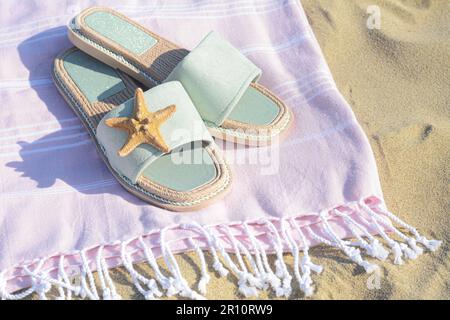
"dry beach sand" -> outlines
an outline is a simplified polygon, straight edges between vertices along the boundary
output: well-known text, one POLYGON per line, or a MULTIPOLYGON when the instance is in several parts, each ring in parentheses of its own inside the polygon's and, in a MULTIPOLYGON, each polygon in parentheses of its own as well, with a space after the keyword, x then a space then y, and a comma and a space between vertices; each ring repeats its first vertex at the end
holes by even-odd
MULTIPOLYGON (((386 201, 390 209, 427 236, 443 240, 443 245, 438 252, 424 255, 401 266, 396 266, 389 262, 381 263, 381 277, 379 283, 360 270, 340 252, 328 247, 319 247, 312 250, 312 257, 326 268, 320 276, 314 275, 316 293, 312 299, 450 299, 450 262, 448 250, 450 218, 450 1, 444 0, 302 0, 303 5, 339 88, 352 107, 365 132, 368 136, 376 157, 386 201), (378 5, 381 11, 381 29, 369 30, 366 26, 368 15, 366 11, 369 5, 378 5), (368 284, 379 284, 378 289, 368 284)), ((208 287, 207 297, 211 299, 231 299, 242 298, 237 295, 236 279, 232 276, 224 279, 218 278, 211 272, 212 279, 208 287)), ((121 295, 128 299, 143 299, 134 289, 125 269, 119 268, 110 272, 121 295)), ((198 259, 195 254, 188 253, 176 256, 188 281, 195 285, 199 278, 198 259)), ((146 264, 138 264, 137 269, 144 273, 152 274, 146 264)), ((295 289, 290 299, 304 298, 299 290, 295 289)), ((274 298, 270 295, 263 294, 259 298, 274 298)), ((292 266, 292 258, 287 254, 287 259, 292 266)))

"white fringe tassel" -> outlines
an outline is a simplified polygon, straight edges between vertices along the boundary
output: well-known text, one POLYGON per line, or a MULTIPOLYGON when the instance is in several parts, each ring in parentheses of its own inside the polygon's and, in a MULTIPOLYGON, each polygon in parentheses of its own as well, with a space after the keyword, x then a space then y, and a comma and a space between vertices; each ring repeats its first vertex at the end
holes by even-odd
MULTIPOLYGON (((67 294, 65 295, 60 294, 60 299, 63 300, 70 300, 72 299, 72 295, 73 293, 76 297, 80 294, 81 290, 81 286, 74 287, 73 288, 70 280, 65 270, 65 256, 61 255, 59 259, 58 270, 58 279, 61 279, 66 285, 67 294)), ((63 288, 64 287, 58 286, 59 287, 63 288)))
MULTIPOLYGON (((383 210, 382 213, 387 216, 396 223, 406 229, 414 235, 416 241, 420 243, 426 247, 428 249, 433 252, 434 252, 441 246, 442 242, 442 241, 432 239, 432 240, 427 239, 425 236, 420 235, 416 228, 413 227, 409 225, 393 214, 389 211, 387 210, 383 210)), ((411 238, 408 240, 411 246, 416 250, 415 248, 415 244, 414 239, 411 238)))
POLYGON ((82 266, 81 283, 83 291, 88 295, 90 299, 95 300, 99 300, 99 296, 96 287, 93 275, 88 262, 85 252, 85 250, 81 250, 80 254, 82 261, 82 266), (89 283, 89 285, 86 281, 86 276, 87 276, 89 283))
POLYGON ((289 273, 283 257, 283 246, 281 238, 278 231, 271 221, 267 219, 266 225, 271 233, 268 234, 272 245, 276 253, 277 259, 275 262, 275 266, 276 270, 275 273, 282 281, 282 285, 278 288, 276 292, 276 296, 279 297, 283 296, 285 297, 289 297, 292 291, 291 282, 293 277, 289 273))
POLYGON ((302 281, 300 284, 300 289, 304 292, 307 297, 313 294, 314 290, 313 282, 311 276, 311 270, 319 274, 323 271, 323 267, 319 265, 314 264, 311 260, 309 254, 309 244, 301 229, 296 222, 294 218, 290 218, 290 223, 298 233, 303 245, 303 253, 304 255, 300 263, 300 266, 303 273, 302 281))
POLYGON ((281 220, 281 228, 283 237, 287 240, 288 245, 294 258, 294 275, 297 280, 300 289, 304 292, 305 296, 311 296, 313 292, 311 286, 305 286, 305 279, 300 273, 300 266, 299 249, 289 230, 287 230, 285 220, 281 220))
POLYGON ((202 236, 206 239, 208 248, 209 249, 214 261, 212 266, 214 270, 218 273, 220 277, 224 277, 228 275, 228 271, 223 265, 218 256, 215 245, 214 244, 214 240, 212 236, 204 227, 199 224, 194 222, 195 223, 181 225, 183 226, 180 227, 190 230, 195 230, 199 231, 202 236))
POLYGON ((250 240, 257 259, 257 264, 260 270, 260 274, 262 275, 262 281, 264 282, 263 289, 265 289, 269 286, 274 290, 275 294, 281 290, 282 290, 281 285, 281 279, 277 277, 269 263, 266 251, 265 251, 264 247, 251 231, 247 223, 244 223, 244 228, 247 236, 250 240))
POLYGON ((166 296, 170 297, 177 294, 179 291, 174 285, 175 279, 171 277, 167 277, 163 275, 158 265, 155 257, 152 251, 145 243, 142 237, 139 237, 139 242, 144 252, 147 261, 155 273, 156 279, 163 289, 166 290, 166 296))
MULTIPOLYGON (((359 250, 355 248, 348 246, 344 241, 339 238, 332 228, 328 221, 329 216, 327 211, 321 211, 319 215, 324 227, 325 232, 330 236, 333 242, 329 242, 330 245, 336 247, 340 249, 354 262, 364 268, 367 273, 371 273, 377 270, 378 266, 374 265, 375 264, 370 263, 362 258, 359 250)), ((308 228, 308 231, 317 239, 324 239, 313 232, 311 228, 308 228)))
POLYGON ((208 273, 207 268, 205 257, 201 249, 195 241, 191 238, 189 238, 189 242, 196 252, 199 258, 200 262, 201 277, 198 284, 198 288, 199 292, 203 295, 205 295, 207 290, 207 285, 209 282, 211 278, 208 273))
MULTIPOLYGON (((248 248, 240 241, 235 237, 233 235, 231 230, 227 225, 222 228, 226 229, 228 236, 232 238, 232 241, 237 245, 238 249, 242 251, 249 262, 252 269, 254 273, 250 273, 249 279, 250 283, 254 286, 259 290, 265 290, 268 288, 268 284, 265 281, 265 270, 260 256, 259 255, 259 250, 254 248, 257 244, 254 236, 253 239, 249 238, 252 248, 250 249, 255 250, 253 255, 248 248), (252 255, 256 256, 254 259, 252 255)), ((250 237, 251 232, 246 228, 247 237, 250 237)), ((243 260, 238 256, 241 265, 243 264, 243 260)))
MULTIPOLYGON (((184 224, 177 227, 197 233, 186 239, 199 258, 200 264, 200 277, 197 288, 200 293, 192 290, 184 277, 165 236, 169 228, 162 229, 160 233, 160 244, 161 253, 170 275, 166 276, 161 270, 152 249, 142 237, 120 243, 120 256, 122 264, 131 276, 134 286, 147 299, 157 299, 163 296, 159 286, 163 289, 165 295, 169 297, 175 295, 193 299, 204 299, 210 279, 207 262, 203 250, 209 251, 213 260, 212 267, 220 277, 227 276, 230 270, 238 279, 238 291, 245 297, 258 296, 259 290, 272 289, 277 297, 290 297, 292 277, 284 260, 283 253, 287 246, 294 259, 294 276, 302 292, 307 296, 311 296, 314 292, 312 272, 322 273, 323 267, 312 262, 309 253, 310 243, 305 235, 305 230, 315 241, 341 249, 350 259, 369 273, 374 271, 379 267, 362 258, 361 251, 355 247, 362 248, 367 255, 383 261, 390 255, 382 243, 369 232, 369 226, 378 233, 390 248, 395 264, 402 264, 404 258, 415 259, 425 251, 419 244, 431 251, 436 251, 442 242, 425 238, 415 229, 379 205, 374 210, 363 201, 346 206, 352 213, 346 213, 338 208, 322 211, 318 214, 320 221, 318 234, 309 226, 301 226, 294 217, 278 220, 280 231, 270 219, 259 221, 257 226, 267 228, 263 234, 256 234, 248 223, 242 223, 244 238, 235 236, 231 226, 225 225, 204 227, 197 223, 184 224), (148 278, 138 272, 133 265, 133 253, 128 250, 128 246, 131 241, 136 241, 147 262, 154 272, 155 279, 148 278), (352 242, 341 239, 330 223, 330 219, 340 219, 356 240, 352 242), (275 253, 274 271, 269 261, 266 250, 267 244, 260 240, 261 235, 265 236, 269 246, 275 253), (225 243, 230 244, 237 261, 235 264, 226 248, 225 243), (395 227, 394 223, 407 230, 412 236, 408 236, 395 227), (392 239, 385 230, 391 231, 402 242, 392 239), (353 213, 359 214, 357 219, 353 217, 353 213), (222 257, 225 265, 220 260, 219 253, 222 257)), ((52 271, 45 269, 46 259, 42 259, 34 263, 35 267, 31 271, 27 265, 23 267, 25 274, 31 278, 31 287, 19 293, 8 293, 6 271, 0 272, 0 298, 10 300, 23 299, 34 293, 41 299, 46 300, 52 286, 56 287, 58 294, 56 299, 63 300, 75 297, 106 300, 121 299, 111 278, 104 254, 104 246, 99 246, 94 260, 89 262, 84 249, 78 253, 81 259, 80 285, 73 284, 68 275, 65 255, 59 256, 56 269, 52 271), (95 265, 99 281, 96 284, 91 268, 95 265)))
POLYGON ((391 228, 395 234, 408 244, 410 248, 407 247, 406 244, 401 245, 402 250, 405 252, 410 259, 414 259, 423 253, 423 249, 417 246, 417 242, 422 244, 431 251, 435 251, 441 245, 441 241, 434 240, 430 240, 420 235, 416 229, 407 224, 387 210, 383 210, 382 213, 388 216, 392 220, 398 224, 406 229, 413 234, 415 238, 409 237, 404 234, 392 225, 391 221, 379 214, 378 214, 366 205, 364 201, 361 201, 359 205, 364 211, 370 215, 372 219, 376 220, 381 223, 386 227, 391 228))
POLYGON ((121 247, 121 256, 122 262, 124 266, 130 274, 132 279, 133 283, 138 291, 143 295, 146 300, 154 300, 162 296, 162 293, 160 292, 155 280, 153 279, 149 279, 143 276, 137 272, 134 268, 132 264, 132 260, 127 250, 127 242, 122 242, 121 247), (146 289, 142 287, 141 283, 147 287, 146 289))
POLYGON ((236 255, 241 268, 239 269, 225 249, 218 237, 211 233, 214 243, 215 247, 218 248, 230 270, 235 273, 238 279, 238 291, 245 297, 254 297, 258 296, 258 291, 256 287, 258 285, 258 281, 247 269, 240 255, 240 251, 237 242, 233 241, 233 237, 231 237, 231 241, 233 246, 234 251, 236 255))
POLYGON ((352 233, 358 240, 358 245, 364 249, 368 255, 376 258, 382 261, 385 261, 389 254, 389 253, 378 240, 369 233, 366 228, 357 222, 351 217, 348 215, 344 214, 339 211, 335 209, 333 213, 343 218, 345 223, 349 228, 352 233), (361 236, 357 229, 359 229, 370 242, 370 243, 366 242, 361 236))
POLYGON ((167 242, 165 240, 165 234, 168 229, 169 228, 165 228, 161 230, 160 239, 163 258, 169 270, 175 279, 174 286, 179 290, 179 294, 184 297, 197 300, 204 300, 205 298, 190 288, 189 285, 182 275, 178 264, 172 252, 169 247, 167 242))
POLYGON ((103 246, 100 246, 98 250, 96 260, 97 268, 97 272, 99 280, 102 290, 102 296, 104 300, 121 300, 121 296, 117 292, 114 284, 109 274, 109 271, 106 262, 105 258, 103 256, 103 246))

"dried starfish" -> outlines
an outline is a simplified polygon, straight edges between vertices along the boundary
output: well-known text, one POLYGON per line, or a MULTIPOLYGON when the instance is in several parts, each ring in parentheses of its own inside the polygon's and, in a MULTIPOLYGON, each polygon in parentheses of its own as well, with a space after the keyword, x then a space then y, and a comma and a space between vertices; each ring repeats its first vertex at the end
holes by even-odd
POLYGON ((163 138, 159 129, 162 124, 169 119, 176 110, 176 105, 171 105, 163 109, 153 112, 149 111, 145 102, 144 94, 141 88, 137 88, 135 92, 134 108, 132 118, 123 117, 106 119, 105 124, 110 127, 126 131, 128 134, 128 139, 127 141, 118 152, 119 156, 124 157, 131 153, 135 148, 144 143, 149 144, 164 153, 168 153, 170 150, 163 138))

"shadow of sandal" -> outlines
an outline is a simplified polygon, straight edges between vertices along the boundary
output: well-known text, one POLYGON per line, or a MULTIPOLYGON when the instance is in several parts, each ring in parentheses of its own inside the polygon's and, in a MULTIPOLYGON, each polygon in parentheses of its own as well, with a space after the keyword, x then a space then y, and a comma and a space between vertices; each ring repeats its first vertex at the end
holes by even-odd
MULTIPOLYGON (((146 203, 131 195, 122 188, 109 171, 101 159, 90 136, 76 116, 58 92, 51 80, 54 58, 62 51, 72 46, 65 33, 61 34, 65 27, 56 27, 30 37, 19 44, 18 50, 22 63, 29 69, 29 79, 31 88, 56 121, 49 121, 53 125, 49 128, 48 124, 36 123, 35 128, 41 127, 36 134, 49 132, 48 134, 30 142, 24 141, 18 141, 20 160, 10 161, 5 165, 20 173, 22 178, 28 178, 34 180, 38 189, 47 189, 50 193, 59 189, 74 189, 84 194, 101 194, 108 193, 117 195, 136 205, 146 205, 146 203), (58 180, 63 181, 68 187, 57 183, 58 180), (51 127, 59 126, 53 133, 51 127)), ((32 136, 33 132, 23 134, 23 136, 32 136)), ((9 137, 3 137, 6 141, 9 137)))

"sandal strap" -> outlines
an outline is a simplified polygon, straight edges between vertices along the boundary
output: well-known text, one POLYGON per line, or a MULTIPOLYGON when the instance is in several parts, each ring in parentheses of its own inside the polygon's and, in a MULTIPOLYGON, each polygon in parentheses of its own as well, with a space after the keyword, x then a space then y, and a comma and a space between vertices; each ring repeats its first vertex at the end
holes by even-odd
POLYGON ((190 96, 200 114, 204 120, 216 126, 220 126, 229 115, 241 98, 252 82, 256 82, 262 74, 261 70, 229 43, 223 39, 215 32, 210 32, 200 43, 197 47, 188 54, 177 66, 168 77, 166 81, 180 81, 190 96))
MULTIPOLYGON (((159 130, 164 141, 171 151, 175 149, 192 142, 198 142, 200 146, 211 144, 213 140, 187 93, 179 82, 174 81, 162 84, 146 91, 144 95, 146 103, 150 112, 155 112, 163 109, 171 105, 176 105, 176 111, 164 122, 160 125, 159 130)), ((134 98, 131 99, 113 109, 104 116, 97 127, 96 136, 99 143, 102 146, 110 164, 115 170, 136 184, 139 177, 148 165, 164 154, 163 152, 149 144, 141 144, 126 156, 119 156, 118 152, 128 139, 128 134, 126 131, 111 127, 105 124, 106 119, 126 117, 129 118, 133 116, 134 104, 134 98)))

